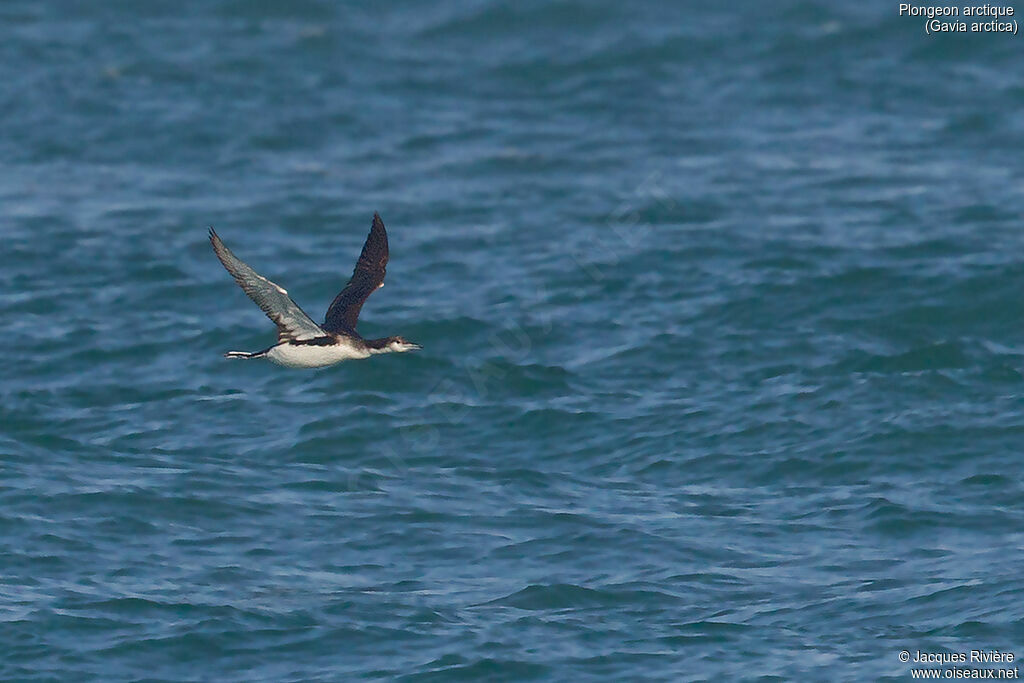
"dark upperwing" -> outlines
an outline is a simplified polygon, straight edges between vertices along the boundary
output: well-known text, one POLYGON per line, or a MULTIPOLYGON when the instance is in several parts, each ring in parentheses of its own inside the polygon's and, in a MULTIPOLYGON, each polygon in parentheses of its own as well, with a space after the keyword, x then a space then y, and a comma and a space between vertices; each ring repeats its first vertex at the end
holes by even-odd
POLYGON ((387 235, 379 214, 375 213, 370 231, 351 277, 343 290, 335 297, 326 314, 324 323, 321 327, 328 332, 341 333, 354 332, 362 306, 371 293, 383 285, 389 254, 387 235))

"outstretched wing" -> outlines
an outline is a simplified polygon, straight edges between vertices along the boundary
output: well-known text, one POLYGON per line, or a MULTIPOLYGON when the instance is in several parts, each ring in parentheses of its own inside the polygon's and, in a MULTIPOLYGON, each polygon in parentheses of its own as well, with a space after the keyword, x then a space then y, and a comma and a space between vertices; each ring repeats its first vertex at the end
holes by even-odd
POLYGON ((355 330, 360 311, 364 303, 371 293, 383 285, 389 255, 387 235, 380 215, 375 212, 371 229, 358 260, 351 278, 343 290, 337 295, 327 311, 323 329, 332 332, 347 332, 355 330))
POLYGON ((266 314, 277 325, 279 342, 305 340, 326 336, 324 331, 290 298, 286 290, 263 277, 234 255, 223 243, 215 231, 210 227, 210 240, 217 257, 243 290, 266 314))

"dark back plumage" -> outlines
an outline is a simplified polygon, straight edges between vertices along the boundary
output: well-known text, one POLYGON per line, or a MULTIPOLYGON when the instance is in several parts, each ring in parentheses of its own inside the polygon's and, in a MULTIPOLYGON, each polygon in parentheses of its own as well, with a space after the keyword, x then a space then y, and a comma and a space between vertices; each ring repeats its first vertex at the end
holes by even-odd
POLYGON ((379 214, 375 213, 370 231, 350 279, 343 290, 335 297, 326 314, 323 329, 330 332, 348 334, 354 333, 361 308, 370 294, 383 285, 389 254, 387 234, 379 214))

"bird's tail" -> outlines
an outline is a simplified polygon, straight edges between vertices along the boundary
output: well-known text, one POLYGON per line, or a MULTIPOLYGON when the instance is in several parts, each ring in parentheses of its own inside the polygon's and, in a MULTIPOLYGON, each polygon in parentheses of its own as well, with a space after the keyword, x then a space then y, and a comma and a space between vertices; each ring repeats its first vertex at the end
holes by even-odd
POLYGON ((264 350, 257 352, 233 351, 226 352, 224 355, 225 358, 239 358, 250 359, 264 357, 268 351, 264 350))

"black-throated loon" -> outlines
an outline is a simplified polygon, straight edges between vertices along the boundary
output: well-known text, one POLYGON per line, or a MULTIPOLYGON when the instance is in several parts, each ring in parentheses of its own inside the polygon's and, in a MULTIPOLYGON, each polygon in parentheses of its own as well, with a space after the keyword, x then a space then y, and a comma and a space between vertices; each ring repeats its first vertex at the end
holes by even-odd
POLYGON ((371 293, 383 285, 389 254, 387 235, 379 214, 375 213, 370 231, 350 280, 329 306, 323 325, 316 324, 289 296, 286 290, 263 277, 235 256, 223 243, 215 231, 210 227, 210 240, 217 257, 243 290, 278 327, 278 342, 269 348, 256 352, 230 351, 223 355, 228 358, 265 358, 279 365, 295 368, 307 368, 329 366, 344 360, 366 358, 374 354, 411 351, 422 347, 399 336, 367 340, 355 331, 360 310, 371 293))

